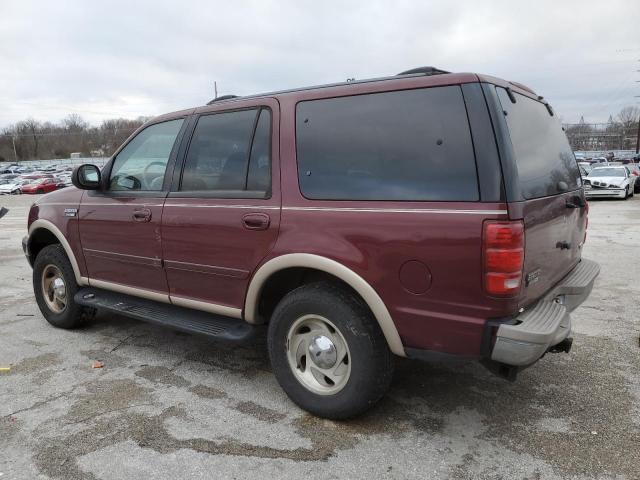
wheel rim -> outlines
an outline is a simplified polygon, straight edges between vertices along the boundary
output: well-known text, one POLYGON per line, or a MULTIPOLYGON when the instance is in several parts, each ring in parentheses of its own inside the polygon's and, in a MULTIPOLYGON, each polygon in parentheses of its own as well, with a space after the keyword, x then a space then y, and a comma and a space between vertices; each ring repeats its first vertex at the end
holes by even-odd
POLYGON ((298 318, 289 329, 286 346, 289 365, 296 379, 309 390, 320 395, 334 395, 344 388, 349 379, 351 371, 350 351, 344 337, 334 324, 324 317, 312 313, 298 318))
POLYGON ((67 292, 65 280, 59 268, 55 265, 49 264, 44 269, 42 275, 42 288, 43 296, 48 308, 55 313, 60 313, 64 311, 67 305, 67 292))

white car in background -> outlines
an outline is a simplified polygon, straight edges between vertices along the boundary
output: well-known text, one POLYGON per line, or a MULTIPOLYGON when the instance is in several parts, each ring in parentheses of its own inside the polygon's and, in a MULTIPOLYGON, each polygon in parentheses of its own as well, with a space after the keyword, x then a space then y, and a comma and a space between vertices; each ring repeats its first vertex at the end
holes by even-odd
POLYGON ((625 199, 634 195, 635 182, 638 177, 632 175, 628 168, 622 165, 618 166, 595 167, 583 181, 585 194, 588 198, 603 197, 609 197, 625 199))
POLYGON ((0 194, 21 194, 22 192, 21 188, 26 185, 30 184, 34 180, 28 180, 16 178, 16 179, 9 183, 4 184, 0 185, 0 194))

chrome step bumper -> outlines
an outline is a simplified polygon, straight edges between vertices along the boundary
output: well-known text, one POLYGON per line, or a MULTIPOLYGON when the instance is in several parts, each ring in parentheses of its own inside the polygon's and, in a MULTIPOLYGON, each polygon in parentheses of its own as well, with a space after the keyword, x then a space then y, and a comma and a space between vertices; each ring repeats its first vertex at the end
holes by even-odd
POLYGON ((588 297, 593 287, 594 282, 600 270, 599 265, 595 262, 583 259, 576 267, 534 306, 530 309, 522 313, 511 322, 500 324, 497 331, 495 343, 491 355, 491 360, 513 366, 526 366, 532 364, 547 352, 549 348, 563 341, 569 335, 571 328, 571 322, 570 313, 588 297))

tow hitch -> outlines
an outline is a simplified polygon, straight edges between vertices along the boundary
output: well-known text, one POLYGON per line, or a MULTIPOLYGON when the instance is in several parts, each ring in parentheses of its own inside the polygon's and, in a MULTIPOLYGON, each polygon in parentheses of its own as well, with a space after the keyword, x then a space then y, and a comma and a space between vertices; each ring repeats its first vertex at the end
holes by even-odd
POLYGON ((553 353, 569 353, 571 349, 573 341, 573 337, 567 337, 561 342, 549 348, 548 352, 553 353))

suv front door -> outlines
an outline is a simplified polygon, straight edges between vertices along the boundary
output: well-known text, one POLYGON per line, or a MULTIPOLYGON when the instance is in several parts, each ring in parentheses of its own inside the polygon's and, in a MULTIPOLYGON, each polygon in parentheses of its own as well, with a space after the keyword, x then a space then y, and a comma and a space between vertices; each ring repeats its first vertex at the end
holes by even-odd
POLYGON ((234 102, 234 111, 221 105, 200 114, 195 125, 180 175, 175 175, 172 190, 165 201, 162 224, 164 263, 169 285, 171 303, 178 305, 240 318, 245 294, 251 274, 271 249, 276 241, 280 219, 280 186, 278 156, 278 103, 272 99, 260 99, 260 103, 234 102))
POLYGON ((103 171, 104 181, 102 190, 85 192, 79 211, 79 232, 91 286, 113 290, 162 301, 168 301, 168 286, 162 264, 162 251, 160 229, 164 199, 168 192, 179 140, 185 129, 186 118, 179 118, 150 125, 143 129, 124 146, 107 165, 103 171))

